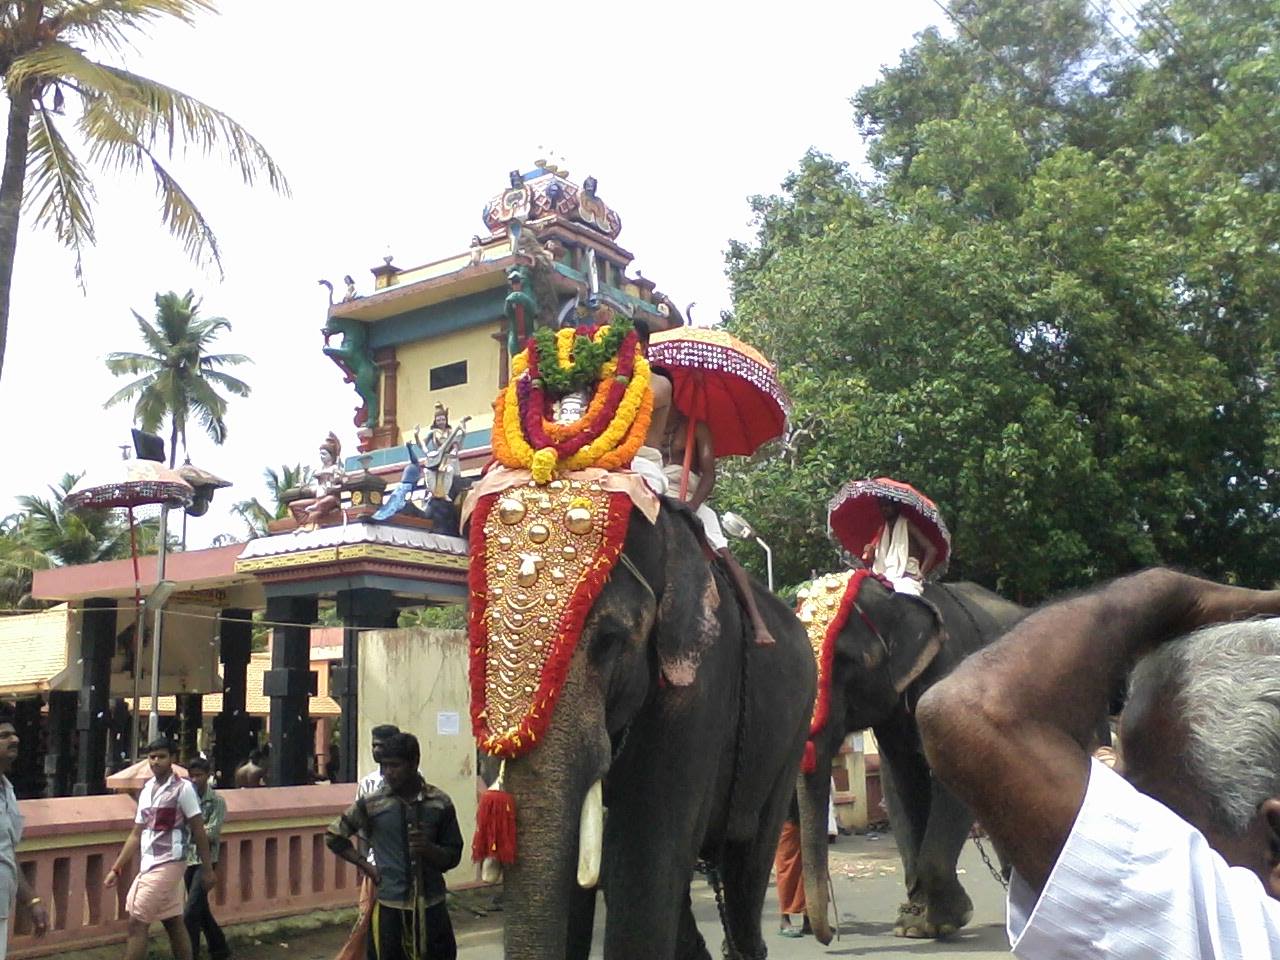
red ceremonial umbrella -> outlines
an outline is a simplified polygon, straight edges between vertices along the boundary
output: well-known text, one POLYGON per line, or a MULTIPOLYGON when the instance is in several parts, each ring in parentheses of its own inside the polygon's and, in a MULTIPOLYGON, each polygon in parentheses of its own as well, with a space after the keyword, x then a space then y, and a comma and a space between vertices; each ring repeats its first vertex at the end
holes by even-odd
MULTIPOLYGON (((691 427, 700 421, 707 423, 712 436, 715 456, 751 455, 765 442, 783 434, 791 405, 774 367, 760 352, 722 330, 684 326, 653 334, 646 354, 651 364, 667 369, 673 380, 673 403, 688 419, 691 427)), ((686 469, 691 459, 692 444, 686 444, 686 469)))
POLYGON ((139 576, 133 509, 138 506, 156 504, 179 507, 189 504, 193 496, 193 488, 179 473, 155 461, 139 459, 129 459, 121 462, 120 466, 100 475, 86 474, 64 498, 65 505, 70 508, 126 508, 128 513, 136 593, 139 576))
MULTIPOLYGON (((68 508, 127 508, 131 553, 135 582, 134 594, 136 614, 135 640, 134 699, 135 708, 138 701, 139 662, 142 648, 141 596, 134 507, 157 504, 167 507, 183 507, 190 503, 194 492, 192 487, 178 472, 152 460, 128 459, 108 471, 87 474, 63 499, 68 508)), ((152 708, 154 714, 158 687, 158 660, 159 646, 157 642, 154 649, 152 708)), ((167 531, 160 529, 158 573, 163 576, 167 531)))
POLYGON ((949 531, 934 502, 910 485, 885 477, 850 481, 828 503, 828 527, 830 532, 850 554, 858 557, 884 524, 878 502, 882 497, 900 504, 903 513, 938 549, 938 561, 932 573, 941 574, 949 560, 951 544, 949 531))

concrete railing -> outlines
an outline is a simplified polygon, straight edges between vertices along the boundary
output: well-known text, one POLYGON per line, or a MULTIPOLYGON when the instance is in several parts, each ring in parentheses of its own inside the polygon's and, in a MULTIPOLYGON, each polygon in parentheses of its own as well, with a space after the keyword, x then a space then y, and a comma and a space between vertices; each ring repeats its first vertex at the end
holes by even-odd
MULTIPOLYGON (((328 852, 324 844, 325 828, 354 798, 354 783, 224 791, 228 812, 221 839, 217 886, 212 896, 215 915, 225 924, 252 922, 319 909, 353 905, 357 898, 355 869, 328 852)), ((49 909, 50 929, 44 937, 34 938, 26 910, 15 911, 9 954, 10 958, 36 957, 125 940, 127 924, 123 901, 137 865, 130 865, 114 890, 103 887, 103 880, 132 826, 136 803, 126 795, 113 795, 22 801, 20 805, 26 824, 18 855, 19 866, 49 909)))

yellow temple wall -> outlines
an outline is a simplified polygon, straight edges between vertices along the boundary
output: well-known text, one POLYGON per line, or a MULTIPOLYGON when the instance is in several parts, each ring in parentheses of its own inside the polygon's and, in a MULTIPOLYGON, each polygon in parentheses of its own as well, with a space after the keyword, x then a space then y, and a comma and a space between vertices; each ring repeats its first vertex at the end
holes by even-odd
POLYGON ((486 429, 492 426, 492 404, 499 386, 501 352, 499 344, 492 336, 501 330, 501 322, 494 322, 408 344, 397 345, 396 353, 399 364, 397 375, 397 420, 405 440, 411 439, 414 425, 419 424, 424 432, 431 426, 435 402, 442 402, 449 408, 451 421, 456 425, 462 416, 471 415, 468 430, 486 429), (467 361, 467 382, 435 391, 429 389, 431 368, 463 360, 467 361))

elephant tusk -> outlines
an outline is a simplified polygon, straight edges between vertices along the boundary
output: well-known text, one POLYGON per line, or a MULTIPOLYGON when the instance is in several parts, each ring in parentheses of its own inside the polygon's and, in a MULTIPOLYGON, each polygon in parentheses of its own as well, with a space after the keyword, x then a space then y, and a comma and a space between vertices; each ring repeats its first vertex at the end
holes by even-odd
POLYGON ((585 889, 592 889, 598 884, 602 852, 604 810, 602 800, 602 783, 597 779, 588 790, 583 802, 580 818, 579 851, 577 878, 578 885, 585 889))
POLYGON ((493 857, 485 857, 482 863, 481 872, 481 878, 484 883, 494 883, 499 882, 502 878, 502 870, 501 865, 497 859, 493 857))

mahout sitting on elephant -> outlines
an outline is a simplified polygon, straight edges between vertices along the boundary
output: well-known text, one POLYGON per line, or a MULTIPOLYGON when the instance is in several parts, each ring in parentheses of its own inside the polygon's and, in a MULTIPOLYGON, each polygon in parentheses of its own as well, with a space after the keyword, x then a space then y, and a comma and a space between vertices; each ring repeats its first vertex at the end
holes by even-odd
POLYGON ((972 919, 972 902, 957 877, 955 866, 974 819, 961 802, 932 776, 925 759, 913 712, 919 697, 965 657, 995 639, 1024 615, 1024 609, 973 583, 925 583, 923 598, 901 593, 863 568, 818 578, 800 591, 800 619, 806 623, 819 665, 818 697, 804 770, 798 784, 807 909, 817 940, 829 944, 827 814, 832 761, 848 733, 872 728, 880 751, 881 771, 890 821, 903 863, 908 899, 900 909, 893 932, 906 937, 940 937, 954 933, 972 919))

